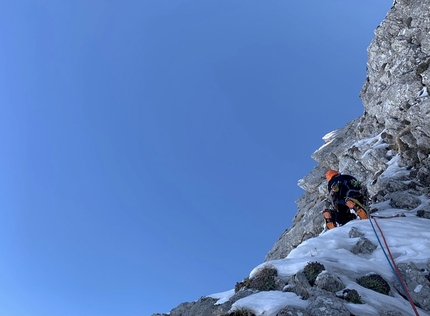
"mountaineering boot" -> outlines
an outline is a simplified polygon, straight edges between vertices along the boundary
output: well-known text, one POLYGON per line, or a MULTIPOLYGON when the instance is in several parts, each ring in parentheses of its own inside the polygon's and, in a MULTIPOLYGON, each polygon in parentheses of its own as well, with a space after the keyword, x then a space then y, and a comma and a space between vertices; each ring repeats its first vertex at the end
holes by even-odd
POLYGON ((347 198, 346 202, 344 203, 346 204, 348 208, 353 209, 360 218, 361 219, 368 219, 368 217, 365 211, 361 206, 357 205, 358 204, 354 202, 353 199, 347 198))
POLYGON ((357 215, 361 218, 359 219, 368 219, 368 217, 366 213, 362 208, 358 208, 358 210, 356 210, 357 215))
POLYGON ((330 229, 328 230, 335 228, 336 226, 335 222, 333 222, 331 215, 331 214, 330 210, 327 209, 323 211, 323 215, 326 225, 327 229, 330 229))

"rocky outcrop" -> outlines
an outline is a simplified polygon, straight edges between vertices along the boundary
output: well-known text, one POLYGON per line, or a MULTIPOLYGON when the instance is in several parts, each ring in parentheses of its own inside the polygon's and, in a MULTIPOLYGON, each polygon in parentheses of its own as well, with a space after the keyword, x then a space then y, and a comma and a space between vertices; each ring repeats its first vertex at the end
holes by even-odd
MULTIPOLYGON (((428 270, 430 269, 430 262, 428 262, 426 269, 419 269, 414 263, 411 262, 407 263, 401 263, 397 266, 402 276, 406 280, 405 284, 413 300, 418 303, 420 307, 426 310, 430 310, 430 283, 428 270)), ((397 282, 394 286, 398 291, 400 293, 404 294, 403 290, 397 282)))
POLYGON ((215 304, 217 300, 212 298, 202 297, 196 302, 188 302, 180 304, 179 306, 173 309, 170 313, 171 316, 182 316, 205 315, 211 315, 219 307, 215 304))
POLYGON ((323 200, 327 194, 324 174, 327 169, 334 169, 357 176, 365 186, 368 192, 369 203, 387 202, 391 207, 422 212, 430 212, 430 206, 427 202, 423 203, 422 197, 429 197, 430 177, 430 85, 430 10, 428 1, 410 0, 396 0, 384 20, 375 31, 375 36, 368 49, 367 77, 360 94, 364 107, 364 115, 351 122, 344 127, 325 136, 323 145, 312 156, 319 164, 297 184, 307 192, 297 202, 298 210, 291 227, 284 232, 266 256, 266 260, 283 258, 300 243, 319 234, 323 228, 323 223, 320 213, 324 206, 323 200))

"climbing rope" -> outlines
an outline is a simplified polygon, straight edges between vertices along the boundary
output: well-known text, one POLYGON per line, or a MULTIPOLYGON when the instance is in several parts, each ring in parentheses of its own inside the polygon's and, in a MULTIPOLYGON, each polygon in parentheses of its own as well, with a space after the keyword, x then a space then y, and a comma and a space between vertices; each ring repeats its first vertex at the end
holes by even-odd
POLYGON ((398 268, 391 253, 390 249, 381 228, 378 223, 375 217, 371 216, 367 209, 356 199, 351 199, 362 208, 366 211, 370 223, 377 239, 380 246, 389 264, 401 286, 406 296, 414 311, 416 316, 420 316, 417 310, 409 292, 398 268), (377 227, 384 242, 386 250, 384 248, 376 230, 372 222, 372 218, 375 223, 377 227), (388 251, 388 256, 387 254, 388 251))
POLYGON ((412 298, 403 279, 402 278, 397 266, 392 255, 389 247, 386 240, 381 228, 378 223, 376 219, 377 218, 372 217, 373 220, 378 228, 390 258, 391 259, 389 259, 385 250, 372 223, 371 219, 370 222, 377 238, 380 245, 393 271, 397 278, 413 309, 415 313, 415 315, 419 316, 419 314, 416 308, 412 298))

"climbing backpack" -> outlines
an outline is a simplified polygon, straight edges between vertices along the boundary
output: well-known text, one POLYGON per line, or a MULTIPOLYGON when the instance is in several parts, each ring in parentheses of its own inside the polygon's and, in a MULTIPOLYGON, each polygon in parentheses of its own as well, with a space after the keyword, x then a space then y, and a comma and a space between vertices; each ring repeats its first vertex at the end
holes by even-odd
POLYGON ((330 192, 330 196, 334 202, 340 202, 341 204, 345 204, 345 197, 353 197, 359 199, 363 196, 361 192, 362 187, 360 182, 355 178, 351 176, 347 175, 340 175, 335 177, 333 183, 329 186, 330 192))

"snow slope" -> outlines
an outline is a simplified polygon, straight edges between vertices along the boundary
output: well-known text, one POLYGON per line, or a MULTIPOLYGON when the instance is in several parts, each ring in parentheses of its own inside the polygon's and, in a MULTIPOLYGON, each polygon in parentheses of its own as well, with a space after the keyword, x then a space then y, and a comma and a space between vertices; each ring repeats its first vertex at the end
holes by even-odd
MULTIPOLYGON (((286 258, 263 263, 251 271, 250 278, 262 266, 270 264, 276 268, 280 277, 285 280, 300 271, 310 262, 318 262, 323 264, 327 270, 340 278, 347 288, 357 290, 361 297, 364 304, 347 303, 346 306, 353 315, 377 315, 382 311, 386 311, 388 306, 400 310, 406 315, 415 315, 409 302, 392 289, 392 296, 387 296, 365 288, 356 283, 356 279, 361 276, 372 273, 376 273, 380 275, 391 284, 398 281, 380 245, 369 220, 356 220, 348 223, 344 226, 325 232, 318 237, 309 239, 290 252, 286 258), (373 243, 379 247, 370 255, 355 255, 350 251, 359 238, 349 238, 349 232, 353 226, 373 243)), ((429 220, 417 217, 413 211, 386 208, 373 215, 387 216, 396 213, 403 212, 407 217, 401 217, 382 219, 377 219, 397 264, 404 262, 413 262, 420 268, 427 269, 430 256, 430 241, 429 220)), ((260 292, 237 301, 233 305, 231 310, 243 307, 253 310, 257 315, 274 316, 285 306, 291 306, 305 308, 309 302, 302 299, 295 294, 278 291, 271 291, 267 292, 260 292)), ((209 295, 220 300, 216 304, 221 304, 234 294, 234 289, 226 292, 209 295)), ((414 291, 419 291, 426 285, 417 285, 414 291)), ((418 309, 421 316, 430 315, 425 311, 418 309)), ((380 210, 385 205, 379 205, 380 210)))

